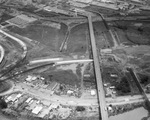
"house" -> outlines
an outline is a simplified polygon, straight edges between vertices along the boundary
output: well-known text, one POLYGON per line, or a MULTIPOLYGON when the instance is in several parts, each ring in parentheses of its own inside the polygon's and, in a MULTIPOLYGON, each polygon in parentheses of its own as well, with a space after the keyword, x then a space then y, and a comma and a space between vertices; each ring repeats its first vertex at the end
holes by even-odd
POLYGON ((40 105, 36 106, 32 111, 32 113, 37 115, 42 109, 43 107, 40 105))
POLYGON ((16 94, 12 95, 10 101, 14 102, 15 101, 23 95, 20 93, 18 94, 16 94))
POLYGON ((49 109, 48 108, 44 108, 38 116, 38 117, 43 118, 45 117, 43 116, 45 116, 49 113, 49 109))
POLYGON ((37 105, 36 102, 38 101, 34 100, 30 105, 30 106, 29 110, 33 110, 37 105))
POLYGON ((57 103, 52 103, 48 109, 51 110, 51 109, 55 109, 61 104, 57 103))
POLYGON ((27 76, 26 81, 30 82, 36 80, 38 78, 35 76, 28 75, 28 78, 27 76))
POLYGON ((28 103, 33 99, 31 98, 29 98, 24 102, 28 103))
POLYGON ((54 90, 59 84, 56 82, 54 81, 46 88, 52 91, 54 91, 54 90))

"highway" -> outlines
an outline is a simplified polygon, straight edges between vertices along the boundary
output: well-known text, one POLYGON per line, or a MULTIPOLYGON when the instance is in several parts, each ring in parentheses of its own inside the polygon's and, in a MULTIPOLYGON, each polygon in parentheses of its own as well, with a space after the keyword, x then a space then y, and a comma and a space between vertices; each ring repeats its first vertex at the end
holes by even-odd
POLYGON ((0 65, 2 63, 5 53, 5 52, 4 48, 0 45, 0 65))
POLYGON ((108 120, 108 113, 106 108, 107 108, 106 106, 105 93, 104 91, 102 79, 100 66, 99 61, 100 61, 99 58, 100 57, 97 52, 97 48, 95 39, 94 32, 93 28, 92 19, 90 15, 88 15, 88 19, 90 34, 90 36, 92 51, 94 63, 94 67, 96 79, 97 86, 98 98, 99 105, 100 109, 101 119, 104 120, 108 120))

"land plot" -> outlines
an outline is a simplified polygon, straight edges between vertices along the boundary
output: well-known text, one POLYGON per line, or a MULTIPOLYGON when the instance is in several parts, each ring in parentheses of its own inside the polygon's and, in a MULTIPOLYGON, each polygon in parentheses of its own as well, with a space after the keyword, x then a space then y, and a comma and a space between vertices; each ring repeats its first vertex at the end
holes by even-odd
POLYGON ((11 32, 16 33, 22 36, 24 36, 31 39, 43 44, 49 47, 50 47, 51 50, 55 51, 59 51, 59 49, 61 45, 61 44, 65 38, 65 37, 67 30, 67 26, 63 24, 59 24, 61 25, 60 29, 55 28, 50 26, 43 25, 42 22, 36 22, 32 24, 27 26, 26 28, 21 28, 23 29, 15 27, 8 28, 11 32))

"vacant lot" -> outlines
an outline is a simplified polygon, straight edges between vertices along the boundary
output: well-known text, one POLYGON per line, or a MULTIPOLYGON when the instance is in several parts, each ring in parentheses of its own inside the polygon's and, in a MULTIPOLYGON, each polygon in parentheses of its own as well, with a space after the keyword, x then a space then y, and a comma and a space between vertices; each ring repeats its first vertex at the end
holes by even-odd
POLYGON ((13 32, 26 37, 41 43, 45 45, 50 47, 50 49, 54 51, 58 51, 61 44, 65 38, 65 37, 67 30, 67 26, 63 24, 61 24, 61 28, 59 29, 57 29, 53 27, 47 26, 42 24, 42 20, 41 22, 36 22, 31 25, 27 26, 26 28, 10 27, 9 26, 9 30, 13 32))

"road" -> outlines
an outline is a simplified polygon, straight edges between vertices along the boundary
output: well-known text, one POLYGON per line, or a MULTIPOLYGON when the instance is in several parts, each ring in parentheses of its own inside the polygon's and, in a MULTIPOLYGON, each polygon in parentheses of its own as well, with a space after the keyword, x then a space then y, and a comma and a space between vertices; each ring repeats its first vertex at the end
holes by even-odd
MULTIPOLYGON (((82 98, 82 97, 80 98, 64 96, 60 96, 53 94, 51 94, 51 91, 47 89, 35 87, 33 87, 25 83, 21 82, 22 83, 16 83, 14 86, 14 88, 12 92, 20 91, 26 94, 29 94, 34 96, 40 99, 47 100, 53 102, 57 102, 63 105, 80 106, 93 106, 91 105, 97 106, 99 105, 98 102, 96 95, 94 98, 82 98)), ((144 100, 142 96, 143 95, 137 95, 133 96, 125 96, 117 97, 116 99, 110 98, 112 97, 106 98, 106 103, 109 107, 110 103, 112 105, 119 105, 130 104, 139 102, 143 102, 144 100)), ((150 95, 148 95, 149 100, 150 99, 150 95)))
POLYGON ((19 39, 6 32, 1 29, 0 28, 0 33, 1 33, 7 36, 13 40, 19 43, 22 48, 24 52, 23 55, 25 56, 27 51, 27 47, 25 43, 19 39))
POLYGON ((4 73, 0 76, 1 77, 3 77, 4 76, 12 70, 23 60, 24 60, 27 54, 27 47, 25 43, 19 39, 6 32, 1 29, 0 28, 0 33, 4 34, 5 35, 13 40, 18 43, 19 43, 23 51, 22 56, 21 54, 21 59, 15 61, 9 65, 8 64, 9 67, 6 66, 5 69, 4 67, 2 72, 4 73))
POLYGON ((2 63, 5 53, 5 52, 4 48, 0 45, 0 63, 2 63))
POLYGON ((67 64, 80 63, 89 62, 93 62, 93 59, 77 59, 67 60, 63 60, 63 58, 48 58, 44 59, 40 59, 31 61, 29 61, 29 65, 37 64, 41 63, 45 63, 54 62, 56 66, 57 65, 67 64))
POLYGON ((102 120, 108 120, 108 113, 106 107, 105 93, 104 91, 102 79, 100 67, 99 60, 99 56, 97 52, 97 48, 95 39, 94 32, 93 28, 92 19, 90 15, 88 15, 88 19, 90 34, 90 36, 92 51, 94 63, 94 67, 96 79, 97 87, 98 97, 98 101, 100 106, 98 107, 100 107, 101 117, 102 120))
POLYGON ((64 59, 62 58, 43 58, 41 59, 42 58, 34 60, 29 61, 29 65, 37 64, 42 63, 50 62, 54 62, 59 61, 64 59))

